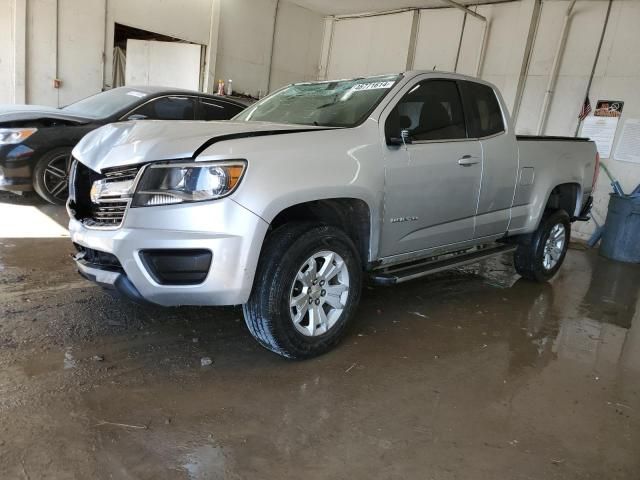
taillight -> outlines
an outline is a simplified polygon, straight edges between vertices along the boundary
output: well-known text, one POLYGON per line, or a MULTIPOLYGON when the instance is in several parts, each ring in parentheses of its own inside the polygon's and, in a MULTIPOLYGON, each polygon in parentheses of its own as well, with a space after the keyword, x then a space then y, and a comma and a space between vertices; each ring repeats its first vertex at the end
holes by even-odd
POLYGON ((595 162, 595 166, 592 185, 592 191, 594 191, 596 185, 600 170, 600 157, 598 151, 596 154, 595 162))

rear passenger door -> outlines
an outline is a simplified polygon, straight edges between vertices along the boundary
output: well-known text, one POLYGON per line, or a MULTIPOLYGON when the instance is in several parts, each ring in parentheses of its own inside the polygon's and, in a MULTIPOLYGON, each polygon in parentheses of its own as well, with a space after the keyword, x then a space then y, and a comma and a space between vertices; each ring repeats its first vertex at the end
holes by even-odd
POLYGON ((205 98, 199 98, 199 110, 197 116, 199 120, 211 121, 220 120, 227 120, 232 118, 244 109, 232 103, 221 100, 205 98))
POLYGON ((407 129, 411 143, 398 146, 387 144, 385 154, 385 193, 383 229, 380 248, 383 257, 404 254, 471 240, 474 232, 474 220, 480 188, 482 169, 482 154, 479 141, 468 138, 459 88, 455 80, 437 78, 412 83, 404 87, 400 100, 380 119, 384 122, 385 137, 398 136, 401 129, 407 129))
POLYGON ((506 233, 509 224, 518 168, 517 147, 515 136, 506 134, 508 122, 505 114, 502 110, 496 93, 491 86, 471 81, 459 81, 470 137, 477 138, 482 146, 483 158, 482 182, 476 219, 474 238, 479 238, 506 233))

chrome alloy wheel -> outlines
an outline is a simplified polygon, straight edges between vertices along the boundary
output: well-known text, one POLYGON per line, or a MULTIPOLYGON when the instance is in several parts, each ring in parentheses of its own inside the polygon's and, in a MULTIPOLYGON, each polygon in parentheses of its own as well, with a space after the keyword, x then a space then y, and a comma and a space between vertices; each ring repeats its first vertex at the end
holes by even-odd
POLYGON ((66 200, 68 193, 68 179, 69 163, 70 159, 69 154, 64 154, 55 157, 48 162, 43 174, 43 184, 48 194, 57 199, 62 201, 66 200))
POLYGON ((334 252, 326 250, 314 254, 304 262, 296 275, 291 289, 289 301, 291 319, 296 329, 305 336, 318 336, 326 333, 334 326, 341 316, 345 308, 349 293, 349 272, 346 264, 342 257, 334 252))
POLYGON ((558 223, 552 228, 548 237, 545 243, 543 257, 543 265, 546 270, 550 270, 556 266, 561 256, 565 246, 566 238, 566 230, 564 224, 558 223))

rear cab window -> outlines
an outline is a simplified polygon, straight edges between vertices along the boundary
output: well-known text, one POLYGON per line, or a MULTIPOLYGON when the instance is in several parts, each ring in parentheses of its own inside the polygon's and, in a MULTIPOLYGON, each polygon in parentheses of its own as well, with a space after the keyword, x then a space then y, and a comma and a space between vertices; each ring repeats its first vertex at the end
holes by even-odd
POLYGON ((486 85, 468 81, 460 81, 459 83, 461 88, 464 104, 469 136, 473 138, 482 138, 498 134, 505 131, 504 121, 501 108, 496 95, 493 89, 486 85))

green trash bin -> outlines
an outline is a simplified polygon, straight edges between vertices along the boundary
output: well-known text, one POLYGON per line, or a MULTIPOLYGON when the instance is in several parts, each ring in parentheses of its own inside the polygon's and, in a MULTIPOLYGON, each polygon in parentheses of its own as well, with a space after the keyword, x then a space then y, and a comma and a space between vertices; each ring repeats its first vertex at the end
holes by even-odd
POLYGON ((599 251, 602 256, 618 261, 634 263, 640 263, 640 196, 622 196, 612 193, 610 197, 604 231, 599 251))

